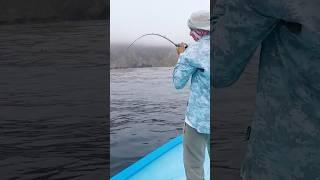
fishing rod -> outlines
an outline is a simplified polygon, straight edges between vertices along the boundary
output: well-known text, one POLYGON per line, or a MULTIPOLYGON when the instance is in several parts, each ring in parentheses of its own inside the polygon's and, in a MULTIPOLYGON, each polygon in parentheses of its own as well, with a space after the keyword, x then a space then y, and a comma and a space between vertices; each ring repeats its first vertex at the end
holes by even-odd
MULTIPOLYGON (((179 44, 176 43, 171 40, 165 36, 160 34, 154 33, 146 33, 148 34, 144 34, 142 35, 136 39, 129 45, 127 49, 128 49, 137 41, 142 38, 146 36, 158 36, 165 39, 175 46, 175 47, 179 47, 179 44)), ((189 47, 188 46, 187 44, 185 48, 189 47)))
MULTIPOLYGON (((146 36, 158 36, 165 39, 175 46, 175 47, 179 47, 179 44, 176 43, 171 40, 165 36, 161 35, 162 34, 152 33, 146 33, 148 34, 144 34, 139 37, 132 42, 128 47, 127 49, 128 49, 137 41, 142 38, 146 36)), ((204 72, 204 69, 202 68, 196 68, 202 72, 204 72)), ((186 43, 185 48, 188 48, 188 46, 186 43)))

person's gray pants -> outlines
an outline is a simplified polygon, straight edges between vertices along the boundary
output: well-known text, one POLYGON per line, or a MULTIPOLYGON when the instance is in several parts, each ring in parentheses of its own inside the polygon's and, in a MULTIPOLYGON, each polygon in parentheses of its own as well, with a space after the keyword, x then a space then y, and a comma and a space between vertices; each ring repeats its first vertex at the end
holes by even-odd
POLYGON ((198 133, 196 130, 185 123, 184 131, 183 148, 183 156, 184 164, 187 180, 204 180, 204 168, 205 152, 207 146, 207 148, 210 156, 210 134, 206 134, 198 133))

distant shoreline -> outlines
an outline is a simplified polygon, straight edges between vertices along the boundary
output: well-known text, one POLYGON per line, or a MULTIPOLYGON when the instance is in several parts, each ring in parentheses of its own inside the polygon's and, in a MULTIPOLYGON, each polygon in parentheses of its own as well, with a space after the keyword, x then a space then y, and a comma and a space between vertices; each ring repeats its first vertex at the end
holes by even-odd
POLYGON ((147 66, 133 67, 110 67, 110 70, 116 70, 131 69, 146 68, 172 68, 172 66, 155 66, 149 65, 151 66, 147 66))
POLYGON ((152 67, 168 67, 173 66, 176 62, 178 58, 175 48, 168 46, 164 46, 158 45, 160 46, 150 45, 151 46, 143 45, 138 45, 134 46, 128 51, 126 45, 119 45, 111 44, 110 49, 110 68, 113 69, 137 68, 152 67))
MULTIPOLYGON (((129 48, 132 49, 136 48, 134 47, 145 48, 166 48, 175 49, 175 47, 169 44, 140 44, 138 43, 133 45, 129 48)), ((126 42, 110 42, 110 46, 113 47, 124 47, 128 48, 129 46, 132 42, 128 42, 130 41, 126 42)), ((112 34, 109 35, 112 36, 112 34)))

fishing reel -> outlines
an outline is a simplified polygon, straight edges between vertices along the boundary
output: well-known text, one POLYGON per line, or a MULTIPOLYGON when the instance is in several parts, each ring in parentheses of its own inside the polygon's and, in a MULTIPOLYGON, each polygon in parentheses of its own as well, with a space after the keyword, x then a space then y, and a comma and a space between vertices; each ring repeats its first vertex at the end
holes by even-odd
MULTIPOLYGON (((184 48, 187 49, 188 47, 188 45, 186 43, 184 48)), ((175 44, 175 45, 177 48, 180 47, 179 44, 175 44)))

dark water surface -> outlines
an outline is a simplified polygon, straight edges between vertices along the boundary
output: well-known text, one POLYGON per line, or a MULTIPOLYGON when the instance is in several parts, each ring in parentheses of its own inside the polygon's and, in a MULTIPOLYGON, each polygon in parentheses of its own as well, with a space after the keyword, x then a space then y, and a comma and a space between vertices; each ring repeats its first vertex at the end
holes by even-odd
POLYGON ((107 41, 106 33, 107 27, 105 21, 83 21, 81 22, 68 22, 44 24, 4 25, 0 26, 0 171, 1 179, 48 179, 52 180, 63 179, 107 179, 107 127, 106 111, 107 95, 106 74, 107 70, 107 41))
POLYGON ((116 69, 111 70, 110 78, 111 98, 110 110, 111 116, 111 156, 111 174, 114 174, 126 167, 172 138, 182 133, 182 130, 188 95, 188 90, 175 90, 172 81, 172 68, 163 67, 159 68, 151 68, 116 69))

